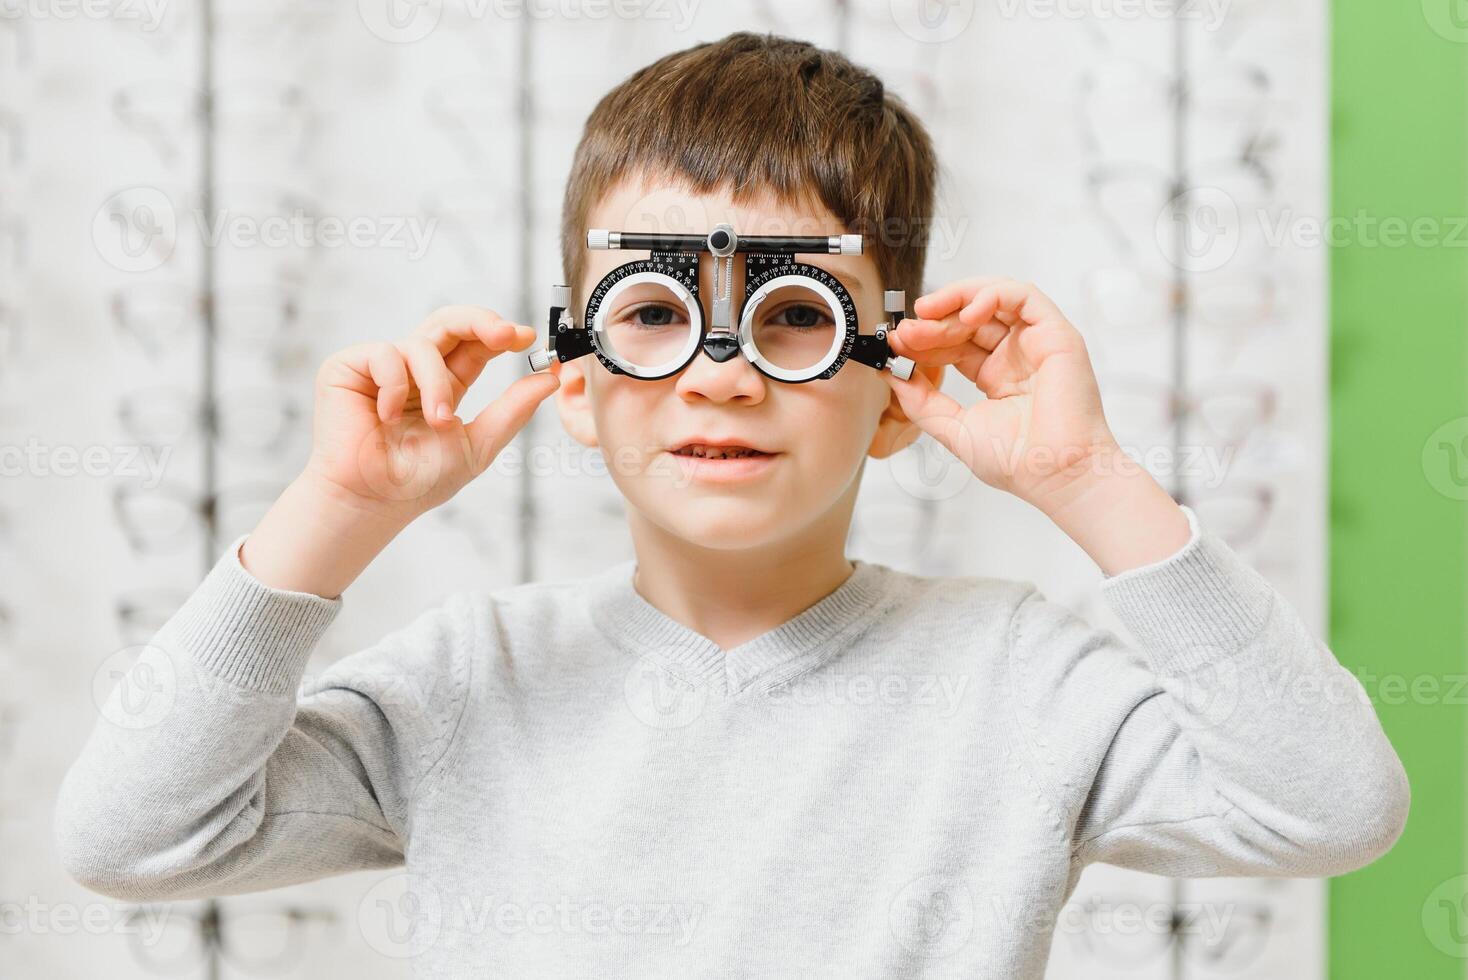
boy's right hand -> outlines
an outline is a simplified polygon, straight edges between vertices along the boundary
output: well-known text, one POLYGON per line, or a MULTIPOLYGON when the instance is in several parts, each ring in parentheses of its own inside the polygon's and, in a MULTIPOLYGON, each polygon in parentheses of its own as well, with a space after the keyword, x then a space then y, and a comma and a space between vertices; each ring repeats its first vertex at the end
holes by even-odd
POLYGON ((558 375, 548 371, 519 378, 467 424, 454 415, 461 398, 490 359, 506 351, 523 351, 535 343, 535 331, 481 307, 458 305, 439 308, 403 340, 364 342, 333 353, 321 366, 316 377, 312 452, 303 477, 337 499, 402 526, 449 499, 484 470, 530 418, 541 401, 559 387, 558 375))

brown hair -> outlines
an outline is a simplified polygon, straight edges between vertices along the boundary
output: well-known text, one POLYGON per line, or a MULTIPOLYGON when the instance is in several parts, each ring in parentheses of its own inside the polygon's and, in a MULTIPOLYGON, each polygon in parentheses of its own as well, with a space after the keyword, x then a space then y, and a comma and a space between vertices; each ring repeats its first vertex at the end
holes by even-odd
POLYGON ((909 305, 920 294, 937 181, 937 163, 930 136, 910 109, 874 75, 836 52, 778 35, 738 32, 664 56, 632 74, 600 99, 588 119, 574 157, 563 203, 561 231, 562 267, 579 305, 587 223, 591 208, 622 179, 653 177, 684 185, 697 194, 728 186, 739 204, 761 190, 786 201, 818 200, 852 232, 865 235, 865 252, 873 257, 885 288, 906 289, 909 305))

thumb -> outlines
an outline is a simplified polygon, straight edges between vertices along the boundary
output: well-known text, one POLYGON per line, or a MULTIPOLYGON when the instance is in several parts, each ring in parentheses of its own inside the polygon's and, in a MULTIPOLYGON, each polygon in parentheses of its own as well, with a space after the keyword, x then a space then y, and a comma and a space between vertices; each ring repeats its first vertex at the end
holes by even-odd
POLYGON ((525 425, 543 400, 560 387, 559 375, 547 372, 531 374, 517 379, 497 398, 489 404, 464 427, 476 463, 475 472, 480 473, 490 465, 504 447, 525 425))
POLYGON ((979 457, 975 445, 975 435, 965 423, 967 409, 952 397, 942 392, 926 374, 915 370, 909 380, 903 380, 887 372, 883 372, 896 393, 904 413, 913 424, 932 437, 962 463, 977 474, 976 465, 979 457))

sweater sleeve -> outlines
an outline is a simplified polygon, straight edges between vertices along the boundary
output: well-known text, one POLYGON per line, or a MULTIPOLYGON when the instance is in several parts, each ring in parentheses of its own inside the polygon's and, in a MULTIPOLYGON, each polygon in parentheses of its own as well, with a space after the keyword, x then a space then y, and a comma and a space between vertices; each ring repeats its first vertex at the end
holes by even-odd
POLYGON ((234 541, 197 588, 161 628, 113 689, 79 755, 62 780, 52 826, 61 862, 73 879, 99 893, 135 902, 255 892, 359 869, 395 866, 402 862, 414 793, 449 745, 468 691, 467 594, 457 593, 365 649, 343 658, 315 677, 304 677, 309 656, 344 601, 265 586, 239 562, 243 535, 234 541))
POLYGON ((1411 800, 1407 776, 1360 683, 1309 630, 1287 600, 1184 506, 1194 535, 1168 559, 1103 580, 1101 593, 1138 642, 1134 649, 1032 589, 1018 602, 1011 624, 1011 675, 1022 744, 1057 822, 1067 828, 1077 864, 1098 862, 1175 877, 1338 875, 1362 867, 1389 851, 1404 828, 1411 800))

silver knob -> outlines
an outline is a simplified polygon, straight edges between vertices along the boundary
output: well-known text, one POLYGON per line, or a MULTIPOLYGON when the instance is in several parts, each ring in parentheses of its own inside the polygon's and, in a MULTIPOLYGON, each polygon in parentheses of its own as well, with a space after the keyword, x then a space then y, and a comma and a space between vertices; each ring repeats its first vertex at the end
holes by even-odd
POLYGON ((841 255, 859 255, 863 254, 863 239, 861 235, 857 234, 844 234, 839 237, 839 250, 841 255))
POLYGON ((597 249, 604 250, 610 248, 610 231, 606 229, 590 229, 587 233, 587 247, 590 249, 597 249))
POLYGON ((887 360, 887 368, 897 377, 904 380, 910 380, 915 366, 913 360, 897 355, 892 355, 887 360))
POLYGON ((706 240, 710 252, 717 257, 727 257, 733 255, 737 248, 738 238, 731 224, 726 223, 718 223, 708 235, 706 240))
POLYGON ((564 309, 570 306, 571 300, 571 293, 569 285, 558 284, 551 287, 551 306, 554 307, 564 309))
POLYGON ((906 313, 905 290, 886 290, 884 293, 884 311, 888 313, 906 313))
POLYGON ((537 373, 546 370, 552 361, 552 357, 549 351, 545 349, 539 349, 528 353, 527 358, 531 371, 537 373))

